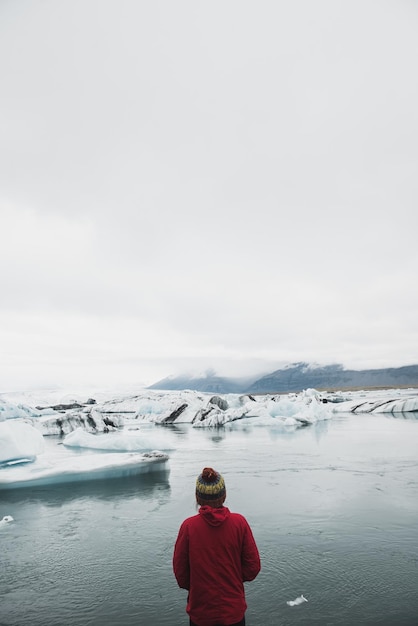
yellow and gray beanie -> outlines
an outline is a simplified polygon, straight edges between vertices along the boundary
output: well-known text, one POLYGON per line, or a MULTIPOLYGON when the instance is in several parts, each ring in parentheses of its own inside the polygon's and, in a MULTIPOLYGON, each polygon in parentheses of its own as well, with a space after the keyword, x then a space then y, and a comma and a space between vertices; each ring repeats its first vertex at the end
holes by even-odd
POLYGON ((224 479, 221 474, 210 468, 204 468, 202 472, 198 477, 196 481, 196 499, 198 504, 202 506, 204 505, 208 505, 215 508, 221 507, 225 501, 226 495, 226 491, 224 479))

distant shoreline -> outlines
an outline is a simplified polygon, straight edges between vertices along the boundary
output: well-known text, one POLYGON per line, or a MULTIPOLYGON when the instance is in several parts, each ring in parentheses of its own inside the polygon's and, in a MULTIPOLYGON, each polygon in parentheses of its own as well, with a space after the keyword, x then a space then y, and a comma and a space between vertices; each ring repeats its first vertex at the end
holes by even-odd
POLYGON ((409 389, 413 390, 418 391, 418 385, 415 387, 410 385, 404 384, 406 385, 399 385, 395 386, 391 385, 387 386, 381 385, 383 386, 357 386, 340 388, 334 388, 318 389, 318 391, 326 391, 330 392, 339 391, 362 391, 360 390, 368 391, 398 389, 409 389))
MULTIPOLYGON (((319 387, 314 388, 319 392, 329 393, 342 392, 371 391, 388 390, 405 389, 409 389, 418 393, 418 383, 416 386, 406 385, 388 386, 364 386, 342 387, 329 387, 325 388, 319 387)), ((254 392, 250 394, 237 394, 240 395, 251 395, 255 396, 266 395, 287 395, 293 393, 301 393, 304 389, 303 388, 296 390, 281 391, 273 392, 275 391, 264 392, 254 392)))

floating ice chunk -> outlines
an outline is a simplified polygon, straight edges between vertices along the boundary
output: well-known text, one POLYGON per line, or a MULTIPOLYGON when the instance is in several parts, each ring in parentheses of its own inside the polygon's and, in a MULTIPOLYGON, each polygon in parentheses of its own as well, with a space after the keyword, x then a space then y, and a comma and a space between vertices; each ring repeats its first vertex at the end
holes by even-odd
POLYGON ((29 459, 33 460, 39 454, 44 453, 44 441, 41 433, 29 424, 15 420, 7 420, 0 423, 0 463, 4 463, 21 459, 29 459))
POLYGON ((140 474, 165 470, 169 456, 160 451, 154 451, 145 453, 94 453, 65 457, 60 454, 49 456, 45 453, 34 462, 29 464, 0 469, 0 490, 9 489, 84 481, 99 480, 132 476, 140 474))
POLYGON ((35 420, 34 423, 37 429, 41 431, 43 435, 64 435, 69 433, 80 427, 89 432, 102 432, 110 429, 114 429, 124 426, 124 419, 118 415, 112 415, 111 417, 104 415, 97 409, 90 409, 88 412, 76 410, 52 415, 46 415, 35 420))
POLYGON ((14 521, 13 517, 9 515, 7 515, 3 517, 1 521, 0 519, 0 526, 2 526, 13 521, 14 521))
POLYGON ((302 594, 294 600, 290 600, 285 603, 290 606, 294 606, 302 604, 303 602, 307 602, 308 601, 302 594))
POLYGON ((418 394, 412 390, 386 390, 379 393, 368 394, 364 393, 352 394, 352 398, 348 400, 348 396, 338 403, 333 405, 333 412, 350 412, 358 414, 367 413, 389 413, 393 414, 414 412, 418 412, 418 394), (402 397, 398 397, 403 393, 402 397))
POLYGON ((8 419, 23 418, 28 418, 36 417, 42 414, 42 412, 29 406, 22 404, 14 404, 0 397, 0 422, 8 419))

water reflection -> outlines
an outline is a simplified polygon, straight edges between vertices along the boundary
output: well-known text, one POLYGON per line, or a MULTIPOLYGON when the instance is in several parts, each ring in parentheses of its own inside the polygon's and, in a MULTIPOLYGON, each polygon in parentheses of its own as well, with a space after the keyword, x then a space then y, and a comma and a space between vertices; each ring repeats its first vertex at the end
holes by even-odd
POLYGON ((322 420, 313 425, 313 430, 314 436, 316 441, 318 442, 327 434, 329 426, 328 421, 329 420, 322 420))
POLYGON ((189 431, 190 425, 186 423, 182 424, 174 424, 156 423, 151 426, 157 430, 163 429, 171 432, 176 435, 181 436, 185 436, 189 431))
POLYGON ((210 437, 211 441, 212 441, 216 444, 218 444, 222 442, 225 438, 225 432, 218 430, 215 434, 210 437))

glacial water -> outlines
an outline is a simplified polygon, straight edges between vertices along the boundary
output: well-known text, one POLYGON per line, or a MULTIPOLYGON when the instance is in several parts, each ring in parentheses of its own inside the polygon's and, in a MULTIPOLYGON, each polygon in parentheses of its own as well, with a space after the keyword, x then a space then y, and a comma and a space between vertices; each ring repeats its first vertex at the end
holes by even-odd
MULTIPOLYGON (((203 467, 209 464, 223 473, 227 487, 227 506, 245 515, 251 525, 260 551, 263 569, 256 580, 247 584, 247 626, 351 626, 355 625, 412 626, 418 625, 418 419, 377 415, 343 415, 296 431, 261 427, 242 427, 214 431, 194 429, 190 426, 152 427, 154 435, 162 427, 172 442, 168 472, 131 478, 0 493, 0 518, 10 514, 15 520, 0 527, 0 626, 187 626, 185 610, 186 592, 177 587, 171 567, 173 545, 182 519, 197 512, 194 503, 194 480, 203 467), (289 606, 301 593, 308 601, 289 606)), ((49 437, 47 446, 57 446, 60 440, 49 437)))

